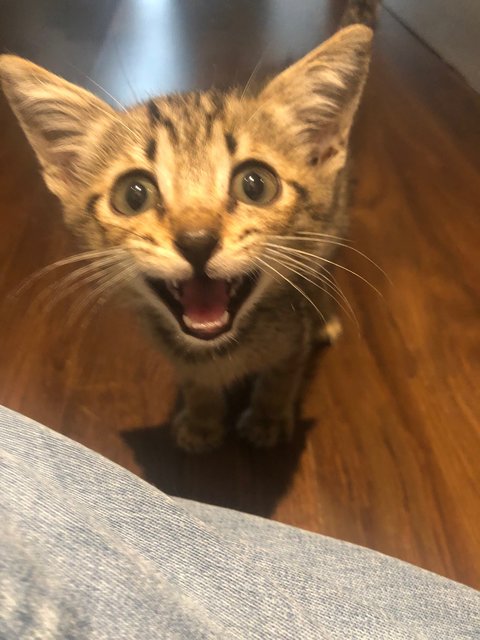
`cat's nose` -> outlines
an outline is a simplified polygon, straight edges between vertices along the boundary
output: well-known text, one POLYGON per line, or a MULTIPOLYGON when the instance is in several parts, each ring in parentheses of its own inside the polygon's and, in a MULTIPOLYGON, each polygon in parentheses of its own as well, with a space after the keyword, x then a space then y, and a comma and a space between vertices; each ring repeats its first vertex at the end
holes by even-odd
POLYGON ((200 229, 202 230, 186 231, 178 234, 175 239, 175 244, 178 250, 192 266, 197 273, 203 271, 206 264, 218 245, 219 237, 215 231, 207 229, 200 229))

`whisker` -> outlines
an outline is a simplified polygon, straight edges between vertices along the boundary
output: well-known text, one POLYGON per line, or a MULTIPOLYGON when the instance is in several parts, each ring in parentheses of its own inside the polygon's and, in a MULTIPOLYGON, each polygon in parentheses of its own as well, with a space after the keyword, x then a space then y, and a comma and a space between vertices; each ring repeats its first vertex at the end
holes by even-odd
POLYGON ((258 257, 254 257, 255 261, 259 261, 277 274, 288 283, 295 289, 313 306, 320 316, 326 325, 326 320, 322 312, 318 308, 317 306, 305 292, 288 278, 280 272, 267 262, 257 256, 258 257))
POLYGON ((264 106, 267 102, 271 102, 269 101, 265 101, 264 103, 260 104, 261 105, 257 107, 247 120, 245 124, 245 128, 249 123, 257 114, 264 106))
POLYGON ((101 307, 114 295, 119 287, 127 280, 133 280, 137 272, 137 266, 133 265, 126 269, 120 274, 122 277, 117 281, 109 283, 109 289, 108 293, 100 292, 93 304, 87 312, 85 319, 81 325, 81 329, 85 330, 88 325, 101 307))
MULTIPOLYGON (((354 323, 359 331, 360 329, 358 321, 350 305, 347 307, 339 300, 337 296, 332 293, 319 284, 308 277, 302 267, 293 267, 292 265, 270 255, 270 258, 305 280, 319 289, 333 300, 354 323)), ((318 274, 316 274, 322 284, 334 290, 335 290, 331 284, 323 280, 318 274)))
POLYGON ((111 255, 97 258, 88 264, 80 267, 75 268, 73 271, 69 272, 59 280, 51 284, 48 288, 55 288, 67 283, 86 272, 90 271, 109 263, 118 261, 120 259, 124 256, 113 254, 115 255, 111 255))
MULTIPOLYGON (((319 263, 318 261, 309 256, 295 255, 294 253, 294 257, 282 251, 281 255, 287 256, 291 259, 297 259, 302 264, 309 263, 309 268, 313 269, 314 272, 317 273, 321 272, 322 277, 328 280, 331 284, 336 286, 339 289, 338 285, 334 279, 328 267, 319 263)), ((289 248, 282 245, 276 245, 277 249, 269 249, 272 250, 278 250, 287 249, 289 248)))
POLYGON ((93 291, 88 294, 85 298, 73 306, 70 315, 70 321, 72 322, 77 319, 85 308, 87 308, 91 301, 100 296, 104 291, 112 286, 116 283, 120 284, 126 273, 137 269, 137 267, 130 259, 125 261, 127 265, 112 275, 112 270, 111 268, 105 276, 97 284, 93 291))
POLYGON ((241 101, 243 100, 253 79, 254 79, 256 73, 262 62, 265 55, 265 51, 263 51, 253 69, 246 83, 241 95, 240 100, 241 101))
POLYGON ((78 326, 80 330, 77 332, 82 334, 82 338, 87 328, 97 314, 102 308, 109 300, 116 291, 115 288, 113 290, 104 295, 100 297, 88 311, 85 315, 83 319, 78 326))
MULTIPOLYGON (((330 269, 326 266, 321 264, 316 260, 311 257, 307 256, 301 256, 297 255, 296 258, 303 262, 308 262, 310 267, 313 268, 316 272, 320 271, 323 277, 327 279, 330 283, 334 285, 339 289, 339 287, 334 278, 332 274, 330 269)), ((291 258, 293 256, 288 256, 291 258)))
MULTIPOLYGON (((357 317, 348 298, 336 280, 328 267, 319 263, 318 261, 308 256, 296 256, 303 265, 305 260, 309 262, 309 268, 314 270, 325 282, 328 282, 331 288, 338 293, 347 306, 351 311, 356 320, 356 323, 358 323, 357 317), (321 273, 318 272, 319 269, 321 273)), ((292 260, 295 259, 291 256, 287 256, 292 260)))
POLYGON ((70 320, 76 319, 81 313, 83 309, 87 306, 91 299, 95 298, 98 289, 112 278, 117 276, 118 272, 118 264, 116 266, 106 270, 101 273, 101 277, 96 280, 94 288, 91 290, 71 307, 69 315, 70 320))
MULTIPOLYGON (((387 274, 376 262, 363 252, 354 247, 349 244, 344 243, 331 240, 327 236, 319 238, 309 237, 287 236, 283 236, 283 239, 287 240, 311 242, 322 242, 326 244, 330 244, 341 247, 344 247, 353 251, 368 261, 380 271, 389 282, 391 285, 392 283, 390 278, 387 274)), ((271 236, 280 238, 281 236, 271 236)), ((331 238, 335 238, 333 235, 331 238)))
MULTIPOLYGON (((81 69, 72 63, 67 61, 67 64, 81 74, 115 103, 122 112, 128 112, 128 110, 115 96, 110 93, 101 85, 81 69)), ((115 117, 115 121, 132 134, 138 143, 142 142, 140 134, 132 130, 126 123, 115 117)), ((99 104, 95 104, 96 109, 111 119, 114 115, 101 107, 99 104)))
MULTIPOLYGON (((335 283, 333 284, 312 268, 304 264, 300 261, 285 255, 282 255, 282 259, 290 261, 290 263, 283 263, 284 266, 320 289, 337 303, 339 306, 354 323, 359 331, 360 328, 359 321, 350 303, 343 292, 339 291, 335 283), (345 304, 337 298, 337 296, 328 291, 304 275, 309 273, 310 272, 324 285, 333 291, 341 297, 345 303, 345 304), (295 270, 299 269, 304 273, 295 270), (295 264, 295 268, 290 265, 295 264)), ((275 257, 269 252, 276 251, 271 249, 266 249, 271 258, 282 264, 282 261, 275 257)), ((282 254, 277 253, 277 256, 282 254)))
MULTIPOLYGON (((346 242, 352 242, 352 240, 346 237, 323 233, 318 232, 296 231, 294 235, 288 237, 288 238, 293 239, 301 239, 300 235, 301 236, 314 236, 320 238, 334 239, 346 242)), ((286 238, 288 236, 277 235, 273 235, 269 237, 276 238, 286 238)))
POLYGON ((329 273, 328 269, 322 266, 319 267, 322 269, 322 277, 325 278, 325 282, 328 282, 334 291, 336 291, 351 311, 355 319, 355 323, 359 328, 359 322, 356 314, 348 298, 339 285, 332 274, 329 273))
POLYGON ((124 258, 114 256, 96 262, 87 266, 80 268, 69 274, 58 282, 50 286, 39 301, 45 297, 53 289, 61 289, 48 303, 48 307, 52 308, 63 299, 76 291, 83 286, 98 279, 108 271, 117 267, 119 262, 124 258))
POLYGON ((270 272, 267 272, 265 268, 260 265, 262 264, 257 264, 258 269, 263 273, 274 279, 276 283, 280 283, 281 285, 281 282, 275 275, 270 272))
POLYGON ((317 260, 334 266, 350 273, 360 279, 376 292, 382 299, 384 298, 383 294, 371 283, 364 277, 356 272, 341 264, 320 256, 291 247, 287 247, 270 243, 265 243, 265 246, 270 246, 274 248, 280 249, 285 251, 286 255, 290 252, 295 254, 299 254, 309 256, 317 260))
POLYGON ((113 100, 118 106, 118 107, 124 111, 127 111, 126 107, 114 96, 110 93, 101 85, 81 69, 71 62, 67 61, 67 65, 75 70, 82 75, 95 86, 102 91, 105 95, 113 100))
POLYGON ((122 252, 124 249, 114 248, 104 250, 91 250, 76 254, 56 261, 38 270, 26 278, 8 297, 17 297, 41 278, 55 269, 77 262, 91 259, 97 257, 101 257, 122 252))

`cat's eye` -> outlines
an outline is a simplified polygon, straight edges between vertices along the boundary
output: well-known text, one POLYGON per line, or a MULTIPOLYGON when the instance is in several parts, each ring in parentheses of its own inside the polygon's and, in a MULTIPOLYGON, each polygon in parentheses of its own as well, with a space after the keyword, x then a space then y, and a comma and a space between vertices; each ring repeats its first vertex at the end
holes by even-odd
POLYGON ((279 179, 272 170, 265 165, 255 162, 250 162, 240 165, 234 173, 231 185, 231 193, 234 198, 244 203, 262 206, 269 204, 278 196, 280 189, 279 179))
POLYGON ((150 209, 158 207, 160 199, 158 189, 153 180, 149 176, 136 172, 127 174, 119 178, 113 188, 111 196, 111 203, 114 209, 119 213, 128 216, 134 216, 142 213, 150 209))

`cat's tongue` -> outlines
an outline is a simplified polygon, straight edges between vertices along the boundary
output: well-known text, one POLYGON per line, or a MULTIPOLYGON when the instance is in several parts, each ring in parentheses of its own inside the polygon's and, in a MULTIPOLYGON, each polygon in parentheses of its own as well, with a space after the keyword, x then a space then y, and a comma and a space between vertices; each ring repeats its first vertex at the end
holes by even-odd
POLYGON ((182 283, 180 294, 180 301, 183 307, 183 320, 188 327, 198 332, 207 334, 216 333, 228 322, 229 316, 227 309, 229 300, 227 281, 221 280, 213 280, 204 276, 196 277, 182 283))

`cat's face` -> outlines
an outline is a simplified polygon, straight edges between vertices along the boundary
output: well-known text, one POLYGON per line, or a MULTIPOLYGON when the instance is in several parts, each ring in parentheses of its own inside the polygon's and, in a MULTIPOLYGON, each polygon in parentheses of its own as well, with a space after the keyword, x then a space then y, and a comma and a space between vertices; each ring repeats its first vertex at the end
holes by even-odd
POLYGON ((167 331, 189 347, 204 349, 235 338, 238 326, 269 288, 284 280, 285 265, 275 260, 275 244, 285 244, 293 234, 313 229, 328 232, 332 224, 332 204, 336 181, 346 161, 348 135, 367 72, 371 34, 368 28, 357 26, 346 29, 271 81, 256 97, 213 91, 158 98, 124 112, 117 112, 94 96, 23 60, 9 56, 0 58, 0 75, 4 90, 40 161, 48 187, 62 200, 66 220, 89 248, 106 251, 99 258, 112 273, 111 282, 133 289, 147 305, 154 308, 167 331))

